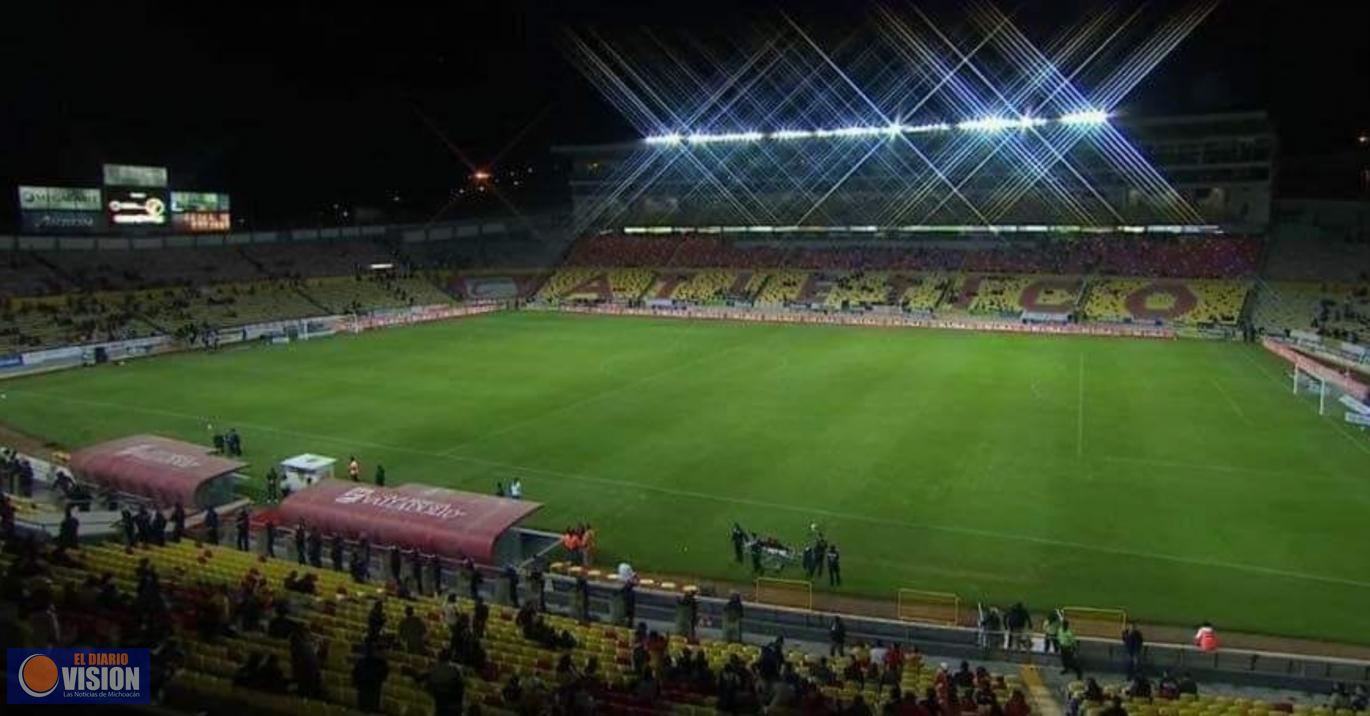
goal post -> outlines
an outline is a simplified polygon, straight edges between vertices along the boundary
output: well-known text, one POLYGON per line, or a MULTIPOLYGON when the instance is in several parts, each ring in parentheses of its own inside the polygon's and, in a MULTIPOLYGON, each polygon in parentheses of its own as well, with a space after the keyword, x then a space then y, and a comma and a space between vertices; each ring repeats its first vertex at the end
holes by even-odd
MULTIPOLYGON (((1318 415, 1327 415, 1329 395, 1333 389, 1325 377, 1306 368, 1302 362, 1294 362, 1292 366, 1291 376, 1292 382, 1292 390, 1295 395, 1316 395, 1318 402, 1318 415)), ((1333 401, 1337 396, 1332 394, 1333 401)))
POLYGON ((809 610, 813 609, 813 590, 811 581, 761 577, 755 580, 755 601, 759 603, 809 610))
POLYGON ((1063 620, 1069 623, 1072 631, 1078 636, 1084 636, 1117 639, 1128 622, 1126 610, 1119 608, 1099 608, 1098 607, 1063 607, 1059 610, 1063 620))
POLYGON ((897 618, 904 621, 921 622, 954 626, 960 623, 960 599, 958 594, 910 589, 899 589, 897 593, 897 618))

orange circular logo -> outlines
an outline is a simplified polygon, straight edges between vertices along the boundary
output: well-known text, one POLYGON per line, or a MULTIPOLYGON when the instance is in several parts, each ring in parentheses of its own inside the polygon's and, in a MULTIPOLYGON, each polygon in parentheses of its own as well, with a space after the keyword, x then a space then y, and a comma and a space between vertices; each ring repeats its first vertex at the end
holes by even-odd
POLYGON ((47 696, 56 689, 58 681, 58 667, 50 657, 42 654, 33 654, 24 659, 18 671, 20 685, 26 694, 35 698, 41 698, 47 696))

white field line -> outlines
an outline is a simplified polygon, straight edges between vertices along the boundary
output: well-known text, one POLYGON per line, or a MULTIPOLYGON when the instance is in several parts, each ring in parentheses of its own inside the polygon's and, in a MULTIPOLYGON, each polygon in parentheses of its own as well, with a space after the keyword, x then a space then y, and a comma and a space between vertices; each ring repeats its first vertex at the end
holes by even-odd
MULTIPOLYGON (((610 487, 620 490, 636 490, 718 503, 789 512, 889 527, 911 529, 1043 546, 1053 548, 1218 569, 1370 590, 1370 582, 1345 578, 1221 560, 1199 559, 1157 552, 1110 547, 1101 545, 967 527, 882 518, 874 516, 646 484, 582 474, 537 468, 445 452, 434 452, 325 435, 281 429, 274 426, 235 421, 235 425, 268 432, 349 446, 371 447, 375 449, 480 465, 610 487)), ((201 416, 104 401, 75 398, 45 392, 11 391, 10 396, 16 395, 129 412, 139 412, 200 422, 205 419, 201 416)))
POLYGON ((1077 458, 1084 458, 1084 440, 1085 422, 1084 405, 1085 383, 1085 363, 1084 354, 1080 352, 1079 357, 1078 382, 1077 411, 1077 458))
POLYGON ((1244 423, 1250 425, 1251 421, 1245 412, 1235 401, 1230 394, 1222 385, 1220 381, 1215 378, 1210 380, 1211 383, 1222 396, 1228 404, 1244 423))

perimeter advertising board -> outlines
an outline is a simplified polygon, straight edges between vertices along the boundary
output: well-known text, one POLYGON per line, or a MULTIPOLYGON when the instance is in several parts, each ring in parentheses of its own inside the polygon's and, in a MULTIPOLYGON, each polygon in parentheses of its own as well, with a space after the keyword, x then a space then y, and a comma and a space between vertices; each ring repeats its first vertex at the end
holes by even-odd
POLYGON ((230 195, 210 192, 192 192, 172 191, 171 199, 172 224, 177 231, 196 232, 226 232, 232 229, 230 195))
POLYGON ((20 185, 18 189, 18 194, 22 231, 35 234, 58 233, 98 233, 106 228, 100 189, 93 188, 56 187, 20 185))

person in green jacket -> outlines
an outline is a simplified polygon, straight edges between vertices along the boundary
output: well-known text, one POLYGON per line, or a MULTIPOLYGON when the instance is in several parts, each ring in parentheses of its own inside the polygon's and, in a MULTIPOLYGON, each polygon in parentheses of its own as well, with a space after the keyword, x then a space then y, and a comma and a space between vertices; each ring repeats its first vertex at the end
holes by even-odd
POLYGON ((1077 638, 1071 629, 1068 621, 1062 620, 1057 637, 1060 650, 1060 656, 1062 668, 1060 673, 1064 674, 1073 672, 1077 679, 1084 679, 1077 655, 1078 645, 1077 638))

